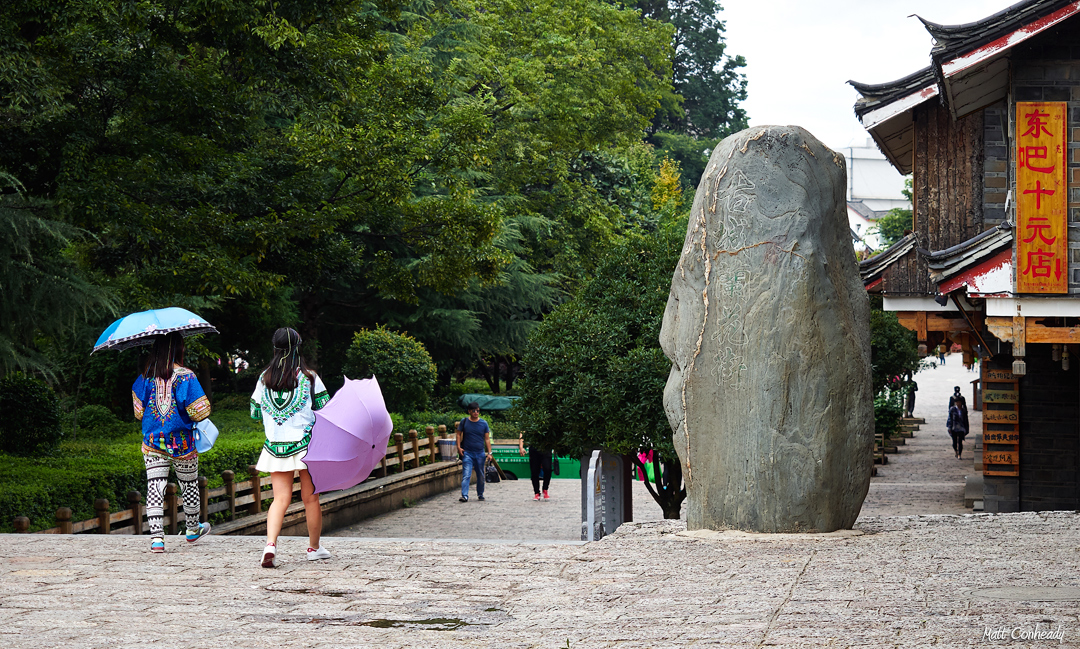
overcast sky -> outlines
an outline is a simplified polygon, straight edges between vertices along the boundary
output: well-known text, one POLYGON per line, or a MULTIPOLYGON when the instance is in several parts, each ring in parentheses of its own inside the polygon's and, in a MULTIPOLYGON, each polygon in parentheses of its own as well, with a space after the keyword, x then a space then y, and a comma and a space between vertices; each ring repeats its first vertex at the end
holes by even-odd
POLYGON ((1015 4, 1018 0, 719 0, 723 8, 719 18, 726 22, 727 53, 747 58, 748 98, 744 104, 752 125, 800 124, 833 149, 863 144, 868 136, 851 109, 859 95, 846 81, 850 79, 866 83, 882 83, 898 79, 929 65, 931 38, 914 14, 941 25, 973 22, 1015 4))

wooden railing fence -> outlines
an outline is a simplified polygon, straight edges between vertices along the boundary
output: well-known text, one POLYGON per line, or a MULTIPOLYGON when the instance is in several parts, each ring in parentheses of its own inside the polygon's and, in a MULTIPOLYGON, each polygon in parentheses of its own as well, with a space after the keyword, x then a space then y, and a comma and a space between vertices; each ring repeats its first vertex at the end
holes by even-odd
MULTIPOLYGON (((224 486, 208 489, 208 480, 204 475, 198 478, 200 494, 200 521, 207 521, 211 514, 223 513, 228 522, 241 516, 261 513, 264 499, 273 499, 270 476, 261 477, 253 464, 247 468, 248 480, 236 481, 235 471, 222 472, 224 486), (259 497, 254 497, 257 489, 259 497)), ((97 517, 73 523, 71 508, 60 507, 55 514, 56 526, 35 533, 48 534, 71 534, 88 533, 111 534, 143 534, 148 532, 142 495, 136 490, 127 493, 127 508, 112 512, 110 502, 105 499, 97 499, 94 506, 97 517)), ((427 458, 432 462, 440 460, 437 439, 447 439, 446 425, 439 425, 436 437, 434 425, 426 428, 426 437, 421 439, 415 429, 409 430, 407 436, 399 432, 393 435, 394 444, 373 473, 372 477, 384 477, 390 473, 420 467, 422 458, 427 458)), ((175 535, 186 518, 182 508, 178 485, 170 483, 166 486, 164 510, 165 533, 175 535)), ((16 533, 28 533, 30 521, 27 517, 20 516, 13 519, 16 533)), ((293 494, 300 493, 299 472, 294 475, 293 494)))

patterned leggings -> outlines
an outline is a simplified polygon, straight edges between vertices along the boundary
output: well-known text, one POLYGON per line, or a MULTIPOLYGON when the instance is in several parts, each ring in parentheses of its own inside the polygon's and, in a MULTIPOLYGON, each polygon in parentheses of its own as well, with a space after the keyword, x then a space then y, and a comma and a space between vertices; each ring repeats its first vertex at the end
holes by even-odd
POLYGON ((143 453, 147 476, 146 514, 151 537, 163 537, 164 497, 170 466, 173 465, 182 490, 183 507, 186 518, 186 527, 189 534, 199 527, 200 507, 200 496, 197 483, 198 475, 198 456, 188 459, 178 459, 151 453, 143 453))

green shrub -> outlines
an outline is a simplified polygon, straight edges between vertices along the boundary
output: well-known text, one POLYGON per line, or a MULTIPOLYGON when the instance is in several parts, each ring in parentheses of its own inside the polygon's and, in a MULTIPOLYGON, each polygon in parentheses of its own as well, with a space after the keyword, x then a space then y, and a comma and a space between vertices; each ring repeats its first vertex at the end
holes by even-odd
POLYGON ((429 354, 422 344, 408 335, 392 332, 382 327, 372 330, 364 329, 356 333, 348 350, 343 371, 348 378, 360 379, 376 375, 389 411, 407 413, 425 409, 428 405, 436 379, 436 367, 429 354))
POLYGON ((215 394, 213 402, 213 411, 240 410, 249 413, 249 405, 251 398, 251 393, 227 393, 219 395, 215 394))
POLYGON ((883 439, 887 440, 891 436, 898 430, 904 410, 904 397, 906 393, 902 383, 897 382, 894 389, 885 388, 874 397, 875 433, 883 435, 883 439))
POLYGON ((57 396, 52 389, 42 381, 19 373, 12 373, 0 380, 0 450, 13 454, 26 456, 50 454, 62 440, 63 432, 61 425, 62 417, 57 396))
POLYGON ((104 406, 93 404, 84 406, 78 410, 76 420, 78 428, 76 435, 76 439, 116 439, 141 429, 138 423, 122 422, 111 410, 104 406))

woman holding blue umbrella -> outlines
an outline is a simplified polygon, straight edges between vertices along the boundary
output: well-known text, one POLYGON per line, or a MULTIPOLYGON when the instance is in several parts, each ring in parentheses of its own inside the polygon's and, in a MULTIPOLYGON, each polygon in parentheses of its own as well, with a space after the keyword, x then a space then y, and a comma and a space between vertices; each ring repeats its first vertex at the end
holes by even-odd
POLYGON ((146 513, 151 537, 151 552, 164 552, 163 514, 164 494, 170 468, 174 469, 182 490, 183 506, 186 518, 186 540, 193 543, 210 531, 210 523, 199 523, 200 497, 198 486, 198 454, 193 436, 193 423, 209 418, 211 406, 194 373, 184 366, 185 347, 182 332, 175 332, 154 336, 149 358, 143 371, 132 386, 135 417, 142 422, 143 436, 142 448, 147 475, 146 513))

